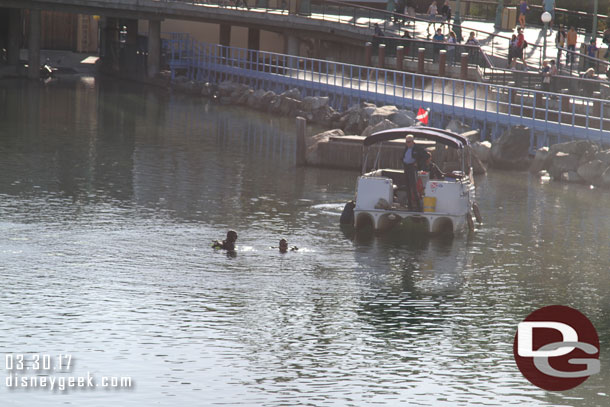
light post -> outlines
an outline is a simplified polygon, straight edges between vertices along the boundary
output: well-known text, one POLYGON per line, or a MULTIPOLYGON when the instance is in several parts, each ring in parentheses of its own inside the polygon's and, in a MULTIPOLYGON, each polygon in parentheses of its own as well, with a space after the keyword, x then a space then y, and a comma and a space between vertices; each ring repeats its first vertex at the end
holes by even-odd
POLYGON ((546 11, 541 15, 541 21, 542 21, 544 25, 543 32, 543 61, 546 60, 547 35, 547 31, 548 23, 551 21, 552 17, 550 13, 546 11))
POLYGON ((499 0, 496 12, 496 16, 495 23, 494 27, 499 30, 502 28, 502 15, 504 7, 504 2, 503 0, 499 0))
POLYGON ((461 26, 460 10, 461 6, 461 2, 460 0, 456 0, 456 10, 454 16, 453 31, 455 32, 458 42, 460 42, 463 40, 461 26))

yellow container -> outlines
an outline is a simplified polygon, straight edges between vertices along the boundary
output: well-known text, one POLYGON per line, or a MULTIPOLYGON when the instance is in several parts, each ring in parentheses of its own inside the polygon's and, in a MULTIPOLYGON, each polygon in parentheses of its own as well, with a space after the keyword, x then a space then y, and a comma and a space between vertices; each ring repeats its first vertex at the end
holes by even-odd
POLYGON ((423 199, 423 211, 426 212, 435 212, 436 208, 436 197, 431 197, 425 196, 423 199))

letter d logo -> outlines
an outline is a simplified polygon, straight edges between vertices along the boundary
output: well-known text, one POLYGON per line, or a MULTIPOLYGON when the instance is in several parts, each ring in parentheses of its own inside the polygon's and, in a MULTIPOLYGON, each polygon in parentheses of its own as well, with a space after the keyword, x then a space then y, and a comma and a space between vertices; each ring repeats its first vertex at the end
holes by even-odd
POLYGON ((554 391, 568 390, 581 384, 592 374, 599 372, 599 341, 597 333, 593 325, 583 314, 576 310, 565 306, 554 305, 539 309, 531 313, 523 322, 519 323, 513 346, 514 357, 520 371, 531 383, 545 390, 554 391))

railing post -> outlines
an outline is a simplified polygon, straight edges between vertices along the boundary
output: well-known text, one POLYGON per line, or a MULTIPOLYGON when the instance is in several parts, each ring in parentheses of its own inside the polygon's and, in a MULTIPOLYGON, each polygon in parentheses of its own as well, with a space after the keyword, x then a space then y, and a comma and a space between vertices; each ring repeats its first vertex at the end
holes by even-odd
POLYGON ((424 64, 425 48, 418 48, 418 64, 417 73, 420 74, 424 74, 424 64))
POLYGON ((378 50, 378 67, 382 69, 386 68, 385 67, 385 61, 386 49, 386 45, 384 44, 380 44, 378 50))
POLYGON ((372 43, 370 42, 366 42, 365 45, 365 58, 364 65, 367 66, 371 66, 372 64, 372 43))
POLYGON ((440 50, 439 53, 439 68, 438 77, 442 77, 446 76, 446 57, 447 51, 445 50, 440 50))
POLYGON ((600 127, 600 120, 602 120, 601 115, 601 92, 599 91, 594 91, 592 95, 593 99, 594 99, 593 104, 593 110, 592 115, 596 118, 593 120, 589 119, 589 127, 593 127, 598 128, 600 127), (596 119, 599 118, 599 120, 596 119))
MULTIPOLYGON (((561 102, 562 112, 569 114, 568 115, 568 119, 570 119, 570 116, 572 112, 571 104, 570 102, 569 89, 562 89, 561 92, 562 96, 561 97, 561 102)), ((563 122, 563 120, 560 121, 563 122)))
POLYGON ((468 58, 469 54, 467 53, 461 53, 461 66, 460 79, 465 80, 469 79, 468 78, 468 58))
POLYGON ((403 46, 399 46, 397 47, 396 56, 396 70, 403 70, 404 51, 404 47, 403 46))

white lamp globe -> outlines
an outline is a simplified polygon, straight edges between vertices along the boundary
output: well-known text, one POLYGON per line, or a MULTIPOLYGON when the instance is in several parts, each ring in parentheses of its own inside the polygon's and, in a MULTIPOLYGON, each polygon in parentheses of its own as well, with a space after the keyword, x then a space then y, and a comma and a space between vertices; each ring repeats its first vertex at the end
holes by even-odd
POLYGON ((541 21, 545 24, 549 23, 552 19, 552 15, 549 12, 545 11, 541 16, 541 21))

